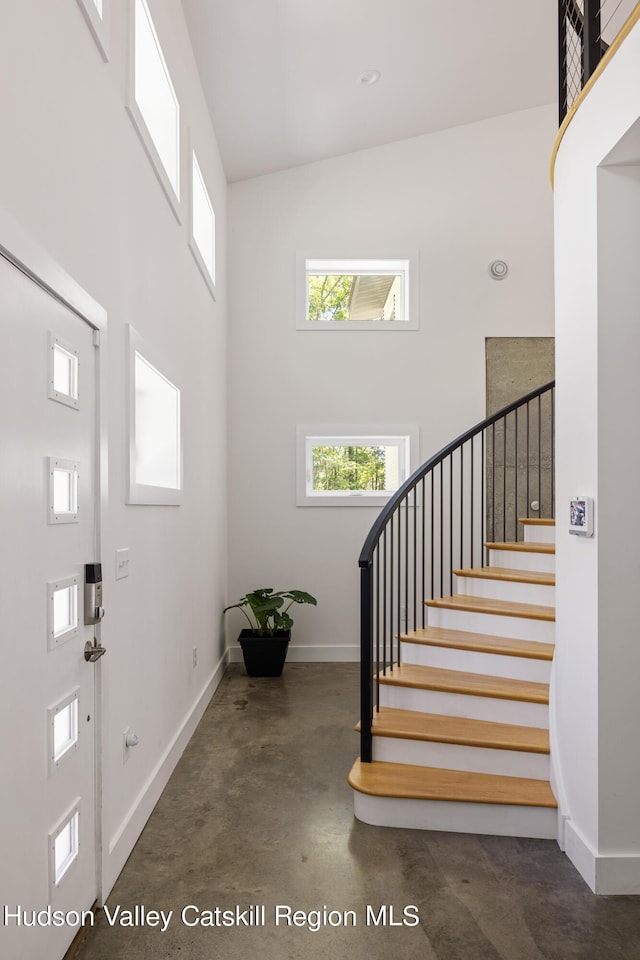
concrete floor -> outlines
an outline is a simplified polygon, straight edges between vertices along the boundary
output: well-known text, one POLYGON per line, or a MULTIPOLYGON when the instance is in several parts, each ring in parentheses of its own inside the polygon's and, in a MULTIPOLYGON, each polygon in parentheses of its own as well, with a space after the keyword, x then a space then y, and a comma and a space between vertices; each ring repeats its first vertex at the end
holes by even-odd
POLYGON ((350 664, 287 664, 282 679, 249 679, 238 664, 230 667, 108 900, 107 906, 175 911, 167 929, 110 927, 102 917, 77 954, 78 960, 231 960, 300 958, 390 960, 572 960, 640 960, 640 897, 595 898, 554 842, 374 828, 355 821, 346 775, 359 746, 352 727, 357 716, 357 666, 350 664), (186 926, 179 915, 187 904, 204 911, 265 905, 265 926, 186 926), (355 911, 357 925, 323 926, 318 930, 274 923, 276 904, 300 911, 355 911), (418 926, 366 926, 367 904, 378 910, 382 904, 392 905, 394 922, 402 921, 404 906, 416 905, 420 917, 418 926))

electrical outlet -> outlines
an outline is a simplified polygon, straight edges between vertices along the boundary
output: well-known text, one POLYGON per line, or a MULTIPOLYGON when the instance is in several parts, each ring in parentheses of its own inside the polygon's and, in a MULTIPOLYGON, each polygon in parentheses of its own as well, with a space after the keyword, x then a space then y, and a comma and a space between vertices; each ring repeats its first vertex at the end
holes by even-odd
POLYGON ((198 656, 198 649, 196 645, 194 648, 193 646, 192 657, 192 662, 193 668, 197 668, 198 656))

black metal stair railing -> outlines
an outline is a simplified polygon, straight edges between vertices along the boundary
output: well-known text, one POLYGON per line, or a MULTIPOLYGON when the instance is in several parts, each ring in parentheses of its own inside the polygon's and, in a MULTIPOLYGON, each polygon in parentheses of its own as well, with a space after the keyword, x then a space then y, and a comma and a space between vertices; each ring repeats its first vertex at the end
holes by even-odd
POLYGON ((600 62, 609 47, 624 25, 636 5, 637 0, 558 0, 559 82, 559 120, 561 124, 600 62))
POLYGON ((361 761, 372 761, 371 721, 380 704, 379 677, 400 660, 400 638, 403 633, 426 625, 426 600, 453 592, 454 569, 486 566, 488 551, 484 543, 521 540, 519 517, 554 517, 554 402, 555 382, 550 382, 482 421, 432 457, 401 486, 381 512, 368 535, 359 558, 361 588, 361 761))

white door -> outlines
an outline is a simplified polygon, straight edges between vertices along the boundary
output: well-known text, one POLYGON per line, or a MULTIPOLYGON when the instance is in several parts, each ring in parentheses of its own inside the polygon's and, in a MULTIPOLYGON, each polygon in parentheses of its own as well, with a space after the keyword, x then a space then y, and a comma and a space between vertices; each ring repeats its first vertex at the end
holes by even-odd
POLYGON ((84 644, 94 639, 93 627, 84 625, 84 563, 97 561, 95 491, 96 461, 96 355, 92 327, 0 256, 0 702, 2 791, 0 799, 0 904, 6 915, 0 918, 0 955, 21 960, 60 960, 77 931, 72 913, 61 927, 44 912, 33 922, 33 911, 81 911, 90 909, 97 896, 96 856, 95 693, 96 664, 85 661, 84 644))

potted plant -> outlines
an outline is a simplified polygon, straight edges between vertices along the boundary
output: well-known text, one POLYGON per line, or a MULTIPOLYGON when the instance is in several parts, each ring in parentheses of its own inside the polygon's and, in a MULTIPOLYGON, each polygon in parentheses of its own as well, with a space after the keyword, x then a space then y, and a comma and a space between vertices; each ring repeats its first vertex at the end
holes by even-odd
POLYGON ((317 600, 307 592, 299 590, 274 591, 273 588, 261 588, 248 593, 237 602, 225 608, 224 612, 233 609, 240 609, 251 626, 242 630, 238 638, 241 645, 247 674, 253 677, 280 676, 285 662, 293 624, 293 620, 288 611, 293 604, 317 604, 317 600))

